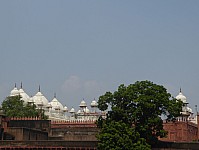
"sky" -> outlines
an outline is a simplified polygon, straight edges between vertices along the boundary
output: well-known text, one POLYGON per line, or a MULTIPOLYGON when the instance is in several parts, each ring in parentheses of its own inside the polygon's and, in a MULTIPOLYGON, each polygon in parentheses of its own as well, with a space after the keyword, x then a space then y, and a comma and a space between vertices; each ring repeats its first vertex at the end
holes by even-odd
POLYGON ((77 108, 83 98, 89 104, 94 99, 96 100, 107 91, 115 92, 120 84, 129 85, 137 81, 148 80, 166 87, 173 96, 177 96, 181 87, 182 91, 193 110, 195 110, 195 105, 199 105, 199 11, 199 0, 149 0, 128 0, 124 1, 118 0, 102 0, 98 1, 94 0, 41 0, 20 0, 16 1, 12 0, 1 0, 0 5, 0 103, 10 94, 16 82, 18 88, 20 88, 20 83, 23 82, 23 88, 29 96, 34 96, 38 91, 39 84, 41 87, 41 91, 48 100, 52 101, 55 92, 58 100, 69 108, 73 107, 77 108))

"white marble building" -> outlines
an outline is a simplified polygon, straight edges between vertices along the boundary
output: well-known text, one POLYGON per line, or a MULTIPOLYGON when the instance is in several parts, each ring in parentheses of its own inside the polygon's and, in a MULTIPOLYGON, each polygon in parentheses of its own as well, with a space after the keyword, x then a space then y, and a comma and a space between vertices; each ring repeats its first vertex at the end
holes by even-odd
POLYGON ((186 96, 184 96, 180 88, 180 91, 178 95, 176 97, 177 100, 181 100, 183 103, 184 104, 182 108, 181 116, 176 119, 179 121, 189 121, 194 123, 197 124, 197 115, 194 115, 194 113, 192 109, 190 108, 192 107, 189 107, 186 96))
POLYGON ((79 110, 76 111, 74 108, 69 109, 65 106, 63 106, 61 102, 56 98, 56 94, 54 94, 54 98, 50 101, 44 96, 40 89, 40 85, 38 92, 33 96, 29 96, 24 90, 21 82, 21 85, 19 89, 17 87, 15 83, 15 86, 12 91, 11 89, 10 96, 13 96, 20 95, 22 100, 24 101, 24 105, 28 104, 35 104, 37 108, 43 110, 46 116, 48 116, 49 120, 75 120, 84 121, 88 120, 93 121, 97 120, 100 115, 106 116, 105 115, 105 113, 99 112, 97 108, 97 101, 95 101, 95 99, 90 103, 90 107, 84 100, 81 101, 79 106, 79 110))
MULTIPOLYGON (((40 85, 38 91, 35 95, 31 97, 27 95, 23 88, 21 83, 20 89, 17 89, 16 84, 15 85, 15 86, 12 91, 11 89, 10 96, 13 96, 20 95, 22 100, 24 101, 24 104, 29 104, 33 103, 36 105, 37 109, 42 109, 51 121, 52 120, 80 120, 78 121, 93 120, 93 121, 97 120, 100 115, 105 116, 105 112, 99 112, 97 108, 98 105, 96 100, 94 99, 88 106, 87 103, 83 100, 81 101, 79 105, 79 110, 76 111, 73 107, 69 109, 65 106, 63 106, 61 102, 56 98, 56 94, 54 94, 54 98, 50 101, 44 96, 40 89, 40 85)), ((181 100, 184 104, 184 105, 181 112, 182 116, 177 118, 177 120, 182 121, 186 121, 186 120, 194 123, 197 124, 197 115, 194 115, 194 114, 191 108, 189 107, 186 96, 184 96, 181 90, 181 88, 179 93, 176 97, 177 100, 181 100)))

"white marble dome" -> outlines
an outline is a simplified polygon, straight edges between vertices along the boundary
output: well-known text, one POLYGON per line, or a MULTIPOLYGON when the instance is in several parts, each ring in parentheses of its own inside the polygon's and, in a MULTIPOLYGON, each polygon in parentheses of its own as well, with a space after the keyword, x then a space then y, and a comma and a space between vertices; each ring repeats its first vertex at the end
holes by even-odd
POLYGON ((32 97, 33 101, 36 106, 41 106, 42 104, 42 107, 46 107, 48 104, 49 103, 45 96, 40 92, 40 87, 39 90, 36 94, 36 95, 32 97))
POLYGON ((60 103, 56 97, 54 97, 50 103, 50 104, 52 107, 52 111, 59 111, 57 110, 62 111, 64 110, 64 109, 63 105, 60 103))
POLYGON ((15 86, 13 89, 12 91, 11 89, 10 96, 15 96, 19 95, 19 91, 16 86, 16 83, 15 86))
POLYGON ((10 92, 10 96, 15 96, 19 95, 19 92, 17 88, 16 87, 10 92))
POLYGON ((63 109, 64 112, 68 112, 68 109, 65 105, 63 109))
POLYGON ((183 103, 187 103, 186 97, 182 94, 181 89, 180 92, 176 97, 177 100, 181 100, 183 103))
POLYGON ((74 110, 73 106, 69 112, 71 113, 75 113, 75 108, 74 110))
POLYGON ((87 105, 85 101, 83 100, 82 100, 79 106, 80 107, 86 107, 87 105))
POLYGON ((94 99, 91 103, 91 107, 97 107, 98 105, 96 101, 94 99))

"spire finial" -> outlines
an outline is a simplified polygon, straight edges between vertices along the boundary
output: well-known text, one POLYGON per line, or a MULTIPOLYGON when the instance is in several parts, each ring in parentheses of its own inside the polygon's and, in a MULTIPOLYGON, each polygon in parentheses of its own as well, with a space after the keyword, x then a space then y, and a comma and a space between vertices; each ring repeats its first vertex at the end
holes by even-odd
POLYGON ((180 88, 180 94, 182 91, 180 86, 180 88))
POLYGON ((21 87, 20 87, 22 90, 22 81, 21 83, 21 87))
POLYGON ((56 91, 54 94, 54 98, 56 98, 56 91))
POLYGON ((40 88, 40 84, 39 87, 39 93, 41 91, 40 88))
POLYGON ((16 82, 14 87, 16 88, 16 82))
POLYGON ((195 105, 196 115, 198 111, 197 109, 197 105, 195 105))

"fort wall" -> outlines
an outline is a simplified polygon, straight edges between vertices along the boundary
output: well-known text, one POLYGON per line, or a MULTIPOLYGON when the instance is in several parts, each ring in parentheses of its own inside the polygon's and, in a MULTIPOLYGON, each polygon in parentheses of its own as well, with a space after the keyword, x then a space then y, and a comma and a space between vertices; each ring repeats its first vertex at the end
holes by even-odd
POLYGON ((27 128, 36 129, 43 131, 45 131, 49 132, 51 128, 51 121, 49 120, 39 120, 36 118, 11 118, 8 124, 8 127, 23 127, 27 128))
POLYGON ((21 141, 26 140, 48 140, 48 132, 45 132, 38 130, 28 128, 12 127, 13 128, 9 128, 7 129, 7 133, 8 133, 14 136, 14 140, 23 140, 21 141))
POLYGON ((27 149, 25 150, 32 149, 37 149, 35 148, 42 149, 57 149, 61 150, 62 149, 66 149, 67 147, 67 150, 71 149, 76 150, 96 150, 97 145, 97 141, 78 141, 0 141, 0 149, 11 148, 13 150, 18 148, 18 150, 20 146, 20 149, 27 149))
POLYGON ((58 137, 62 137, 63 140, 70 141, 96 141, 96 135, 99 130, 96 126, 96 124, 95 123, 87 122, 76 123, 75 125, 70 124, 72 123, 68 123, 64 122, 66 123, 57 124, 57 123, 52 124, 51 132, 51 136, 58 137))
MULTIPOLYGON (((28 150, 36 149, 41 150, 82 150, 96 150, 97 148, 97 141, 0 141, 0 150, 17 150, 21 149, 28 150)), ((195 142, 160 142, 151 150, 198 150, 199 144, 199 143, 195 142)))
POLYGON ((181 142, 187 142, 194 141, 198 140, 198 128, 196 124, 192 123, 187 121, 188 122, 175 121, 177 122, 167 122, 163 124, 164 129, 169 132, 168 133, 168 134, 166 138, 161 138, 162 141, 166 141, 181 142))

